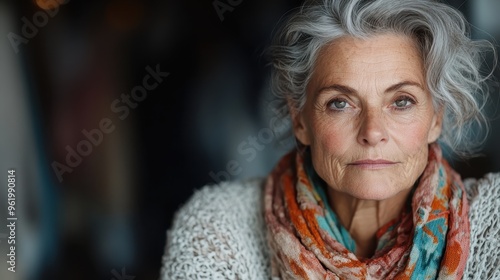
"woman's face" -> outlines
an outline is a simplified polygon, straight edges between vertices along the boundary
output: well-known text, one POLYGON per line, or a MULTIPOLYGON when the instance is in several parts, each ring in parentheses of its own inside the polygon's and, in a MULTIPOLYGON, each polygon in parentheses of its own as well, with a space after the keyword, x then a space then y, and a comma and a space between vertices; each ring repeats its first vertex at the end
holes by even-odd
POLYGON ((292 113, 295 136, 304 144, 310 146, 314 168, 320 177, 333 189, 359 199, 384 200, 412 187, 426 166, 428 154, 428 144, 436 141, 441 131, 441 115, 434 112, 431 95, 427 89, 422 59, 412 40, 404 36, 392 35, 378 35, 369 39, 363 40, 350 37, 343 37, 324 47, 319 54, 311 80, 307 87, 307 100, 302 111, 292 113))

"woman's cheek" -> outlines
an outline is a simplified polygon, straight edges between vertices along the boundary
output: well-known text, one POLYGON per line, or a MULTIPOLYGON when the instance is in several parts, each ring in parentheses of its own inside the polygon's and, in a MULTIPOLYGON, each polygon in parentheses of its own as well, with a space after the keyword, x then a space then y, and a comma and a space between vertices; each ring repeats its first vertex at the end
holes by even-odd
POLYGON ((416 117, 412 117, 414 118, 410 121, 406 122, 390 122, 391 135, 394 141, 396 141, 401 147, 399 148, 408 148, 412 147, 419 150, 421 146, 427 145, 427 141, 429 130, 428 120, 416 117))
POLYGON ((334 154, 340 150, 342 150, 343 145, 346 138, 345 132, 338 129, 337 125, 330 125, 317 130, 316 129, 317 134, 313 135, 317 146, 322 148, 324 152, 330 154, 334 154))
POLYGON ((346 142, 349 134, 350 134, 349 128, 353 127, 352 120, 354 118, 349 118, 347 114, 339 113, 329 113, 332 115, 326 115, 321 117, 317 117, 313 122, 311 126, 311 139, 319 144, 324 147, 331 147, 338 148, 343 146, 343 142, 346 142))

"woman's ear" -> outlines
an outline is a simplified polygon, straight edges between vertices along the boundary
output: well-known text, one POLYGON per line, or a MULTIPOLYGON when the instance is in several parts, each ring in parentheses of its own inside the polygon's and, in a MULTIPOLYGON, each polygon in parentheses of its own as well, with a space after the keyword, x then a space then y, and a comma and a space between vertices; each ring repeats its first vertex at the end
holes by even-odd
POLYGON ((302 144, 307 146, 311 144, 310 134, 309 131, 309 127, 305 121, 304 118, 304 111, 299 111, 292 103, 292 101, 288 100, 288 106, 292 123, 292 128, 295 136, 302 144))
POLYGON ((428 138, 428 142, 429 144, 435 142, 439 137, 441 133, 442 129, 442 125, 444 110, 445 109, 441 108, 434 114, 432 121, 431 127, 429 131, 428 138))

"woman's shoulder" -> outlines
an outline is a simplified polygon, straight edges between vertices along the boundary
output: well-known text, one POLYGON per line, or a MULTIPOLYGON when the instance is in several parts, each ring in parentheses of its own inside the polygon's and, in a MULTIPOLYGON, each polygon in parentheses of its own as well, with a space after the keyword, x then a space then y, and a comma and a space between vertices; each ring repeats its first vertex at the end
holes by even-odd
MULTIPOLYGON (((477 201, 488 200, 496 201, 500 196, 500 172, 498 173, 488 173, 483 177, 478 179, 474 178, 469 178, 464 180, 464 183, 467 196, 470 205, 474 205, 478 204, 477 201)), ((495 202, 500 204, 500 202, 495 202)))
POLYGON ((261 200, 263 179, 257 178, 241 181, 222 182, 217 184, 206 185, 199 189, 197 189, 187 202, 178 210, 174 218, 174 225, 179 222, 183 223, 189 220, 197 219, 198 220, 210 220, 216 217, 227 219, 240 218, 245 215, 253 215, 252 210, 258 210, 261 200))
POLYGON ((464 279, 500 279, 500 269, 498 265, 500 261, 500 173, 490 173, 479 179, 465 179, 464 183, 469 202, 469 213, 471 241, 470 244, 470 254, 465 273, 464 279))
POLYGON ((247 180, 237 181, 223 182, 216 184, 209 184, 196 191, 190 199, 180 210, 191 210, 188 208, 193 208, 206 210, 208 208, 214 208, 237 207, 243 204, 247 204, 258 199, 262 190, 263 178, 256 178, 247 180))
POLYGON ((195 192, 186 204, 182 206, 176 214, 171 228, 167 233, 167 242, 166 249, 163 259, 162 275, 163 279, 189 279, 206 276, 207 279, 224 278, 256 279, 266 278, 267 264, 267 253, 265 243, 265 227, 262 210, 262 179, 252 179, 252 180, 229 182, 206 186, 195 192))

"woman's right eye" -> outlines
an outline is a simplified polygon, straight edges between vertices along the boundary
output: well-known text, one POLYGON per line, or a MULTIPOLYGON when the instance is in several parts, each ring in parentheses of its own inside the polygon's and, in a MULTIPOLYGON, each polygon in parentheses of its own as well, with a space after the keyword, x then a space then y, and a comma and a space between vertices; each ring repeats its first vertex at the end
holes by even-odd
POLYGON ((340 111, 345 109, 346 108, 350 107, 347 101, 342 99, 334 99, 328 103, 328 108, 333 110, 340 111))

